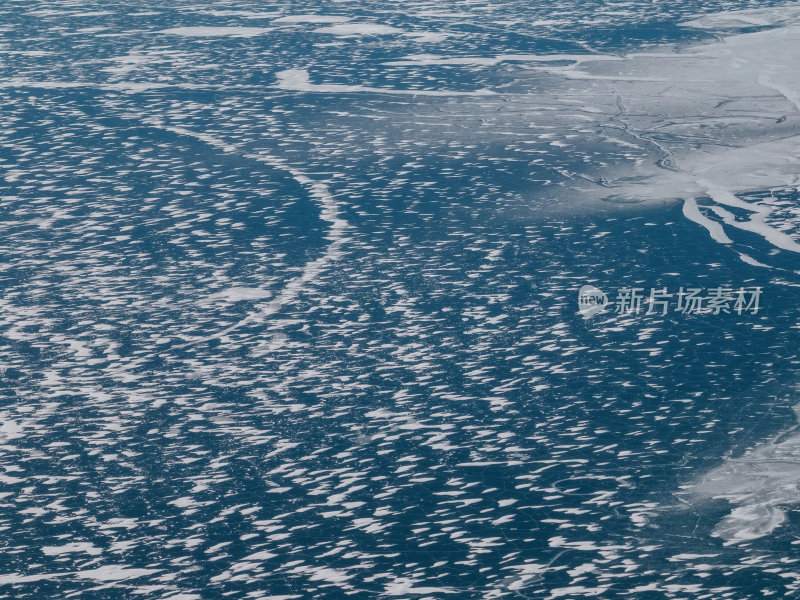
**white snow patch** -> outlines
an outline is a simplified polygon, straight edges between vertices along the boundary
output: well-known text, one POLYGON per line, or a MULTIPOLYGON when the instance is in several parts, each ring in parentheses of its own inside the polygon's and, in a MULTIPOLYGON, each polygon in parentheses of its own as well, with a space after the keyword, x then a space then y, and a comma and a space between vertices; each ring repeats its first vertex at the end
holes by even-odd
POLYGON ((86 542, 75 542, 59 546, 46 546, 42 547, 42 552, 47 556, 76 553, 84 553, 92 555, 98 555, 102 554, 102 550, 90 543, 86 542))
POLYGON ((335 24, 350 21, 349 17, 315 14, 300 14, 298 15, 286 15, 272 21, 274 23, 331 23, 335 24))
POLYGON ((106 565, 95 569, 79 571, 74 574, 81 579, 92 579, 98 581, 119 581, 134 578, 144 577, 159 572, 155 569, 129 568, 122 565, 106 565))
POLYGON ((158 31, 157 33, 187 37, 220 37, 224 36, 237 37, 252 37, 262 35, 273 30, 273 28, 251 27, 234 27, 194 26, 192 27, 180 27, 170 28, 158 31))
POLYGON ((315 33, 329 34, 344 37, 388 35, 403 33, 403 30, 390 26, 371 23, 343 23, 315 29, 315 33))
POLYGON ((315 84, 311 82, 309 73, 303 69, 291 69, 278 72, 276 76, 278 80, 277 87, 288 90, 321 93, 369 93, 395 95, 433 96, 490 96, 495 94, 490 90, 483 89, 471 92, 432 90, 395 89, 389 88, 376 88, 359 85, 329 84, 315 84))
POLYGON ((269 298, 273 295, 271 291, 260 288, 246 287, 232 287, 227 289, 211 294, 204 299, 204 302, 213 301, 236 302, 247 300, 259 300, 269 298))

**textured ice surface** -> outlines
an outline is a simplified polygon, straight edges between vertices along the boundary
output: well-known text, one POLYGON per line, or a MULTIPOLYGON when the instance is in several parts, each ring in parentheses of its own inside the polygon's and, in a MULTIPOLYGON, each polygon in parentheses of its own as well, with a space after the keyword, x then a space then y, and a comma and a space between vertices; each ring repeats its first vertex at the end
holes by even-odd
POLYGON ((281 4, 197 2, 127 4, 23 1, 0 6, 0 598, 284 599, 403 598, 663 599, 796 597, 799 589, 793 434, 791 381, 798 369, 797 248, 800 207, 796 190, 795 19, 791 11, 731 12, 765 3, 469 2, 281 4), (755 315, 580 315, 574 297, 584 284, 614 296, 619 287, 763 286, 763 309, 755 315))

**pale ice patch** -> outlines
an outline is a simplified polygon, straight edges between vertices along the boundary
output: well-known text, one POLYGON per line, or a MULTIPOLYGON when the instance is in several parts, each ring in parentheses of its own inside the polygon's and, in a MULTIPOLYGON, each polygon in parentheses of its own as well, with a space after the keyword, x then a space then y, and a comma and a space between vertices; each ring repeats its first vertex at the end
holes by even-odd
POLYGON ((383 594, 389 596, 407 596, 411 595, 428 596, 438 594, 452 594, 458 591, 451 588, 437 586, 415 585, 419 582, 413 579, 404 577, 400 577, 386 584, 383 594))
POLYGON ((177 507, 182 508, 189 508, 199 506, 199 504, 194 498, 186 496, 177 499, 169 502, 171 504, 177 507))
POLYGON ((475 15, 472 15, 468 12, 458 12, 443 10, 424 10, 416 12, 417 16, 423 16, 441 18, 445 19, 454 18, 471 18, 475 15))
POLYGON ((271 291, 260 288, 246 287, 231 287, 224 290, 206 296, 201 303, 221 302, 237 302, 247 300, 259 300, 269 298, 273 295, 271 291))
POLYGON ((557 588, 552 590, 547 598, 548 600, 553 599, 567 597, 592 597, 603 596, 610 586, 606 585, 604 586, 588 587, 579 585, 561 588, 557 588))
POLYGON ((32 575, 10 574, 0 574, 0 585, 10 585, 22 583, 27 583, 55 579, 69 574, 56 573, 54 574, 42 574, 32 575))
POLYGON ((0 414, 0 441, 4 441, 19 438, 24 436, 24 424, 8 418, 6 414, 0 414))
POLYGON ((299 14, 297 15, 289 15, 283 16, 272 21, 274 23, 343 23, 349 21, 350 17, 316 14, 299 14))
POLYGON ((254 27, 235 27, 193 26, 188 27, 178 27, 161 30, 157 32, 162 34, 189 37, 219 37, 223 36, 240 37, 252 37, 264 34, 273 30, 272 28, 254 27))
POLYGON ((538 54, 503 54, 495 56, 449 57, 427 54, 405 56, 399 60, 389 61, 382 64, 389 66, 473 65, 478 66, 494 66, 506 62, 565 62, 578 63, 592 61, 610 60, 615 61, 624 59, 616 56, 593 54, 552 54, 548 55, 538 54))
POLYGON ((451 34, 444 32, 415 31, 417 32, 407 32, 402 34, 402 36, 413 39, 415 42, 428 43, 436 43, 441 42, 449 38, 451 34))
POLYGON ((37 50, 20 50, 0 49, 0 54, 12 55, 29 56, 46 56, 55 53, 51 51, 37 50))
MULTIPOLYGON (((767 536, 786 521, 785 508, 797 505, 800 501, 800 433, 796 424, 790 431, 769 443, 757 447, 736 458, 730 458, 683 488, 690 501, 694 498, 725 500, 732 505, 732 510, 715 527, 712 535, 719 537, 730 543, 738 543, 767 536)), ((793 409, 800 418, 800 404, 793 409)))
POLYGON ((236 16, 248 19, 262 19, 278 17, 281 13, 277 11, 264 12, 264 11, 232 10, 206 10, 201 8, 193 11, 203 14, 207 14, 215 16, 236 16))
POLYGON ((345 37, 360 36, 370 36, 389 35, 402 33, 403 30, 390 26, 372 23, 343 23, 315 29, 316 33, 328 34, 345 37))
POLYGON ((91 579, 97 581, 118 581, 147 576, 158 572, 158 569, 131 568, 121 565, 107 565, 100 567, 76 572, 74 576, 84 579, 91 579))
POLYGON ((754 504, 737 507, 716 526, 713 535, 732 542, 740 542, 759 538, 769 534, 786 521, 786 513, 779 507, 762 504, 754 504))
POLYGON ((262 561, 267 560, 276 556, 276 554, 268 551, 260 551, 247 556, 242 560, 249 561, 262 561))
POLYGON ((14 77, 0 81, 0 88, 20 88, 59 89, 75 89, 82 88, 115 91, 132 94, 144 92, 156 89, 172 88, 177 89, 219 89, 218 86, 202 86, 190 83, 143 82, 129 81, 117 81, 106 83, 99 83, 87 81, 62 81, 58 80, 40 81, 14 77))
POLYGON ((101 555, 103 550, 88 542, 74 542, 59 546, 43 546, 42 551, 44 554, 49 556, 56 555, 78 553, 85 553, 91 555, 101 555))
POLYGON ((739 256, 742 261, 749 265, 754 266, 765 268, 770 268, 769 265, 763 263, 742 252, 738 252, 739 256))
POLYGON ((470 92, 438 90, 426 90, 383 88, 377 88, 359 85, 331 84, 318 84, 312 83, 308 71, 301 69, 288 69, 277 73, 277 87, 287 90, 322 93, 367 93, 397 95, 428 96, 491 96, 495 94, 491 90, 483 89, 470 92))

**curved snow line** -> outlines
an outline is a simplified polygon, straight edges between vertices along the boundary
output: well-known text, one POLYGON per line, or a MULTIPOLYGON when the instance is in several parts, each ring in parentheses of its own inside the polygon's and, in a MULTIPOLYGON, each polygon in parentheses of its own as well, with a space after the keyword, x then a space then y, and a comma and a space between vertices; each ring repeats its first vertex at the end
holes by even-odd
POLYGON ((289 281, 281 291, 270 301, 261 305, 242 319, 217 333, 190 341, 179 347, 185 347, 222 337, 243 326, 254 322, 258 322, 275 313, 295 299, 308 283, 313 281, 333 262, 341 256, 341 247, 347 240, 345 233, 350 224, 341 217, 338 204, 325 184, 313 180, 299 170, 289 165, 282 159, 270 155, 265 152, 253 153, 244 152, 238 147, 210 134, 195 131, 182 127, 166 125, 156 120, 144 120, 146 124, 177 134, 195 138, 213 147, 228 153, 238 153, 249 159, 256 160, 287 173, 297 182, 308 190, 310 196, 318 202, 321 208, 319 217, 330 224, 326 238, 330 242, 321 256, 305 265, 300 275, 289 281))

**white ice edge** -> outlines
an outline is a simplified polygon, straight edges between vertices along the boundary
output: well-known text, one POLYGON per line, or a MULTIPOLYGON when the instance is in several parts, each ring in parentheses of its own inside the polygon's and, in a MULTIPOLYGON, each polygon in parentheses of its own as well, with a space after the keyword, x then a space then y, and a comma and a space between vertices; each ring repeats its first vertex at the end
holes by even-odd
MULTIPOLYGON (((730 544, 744 542, 769 535, 786 521, 785 509, 800 503, 797 492, 800 481, 800 433, 796 424, 792 429, 774 440, 746 452, 739 457, 725 459, 720 465, 700 476, 683 488, 689 499, 700 498, 727 500, 732 506, 731 512, 722 519, 714 529, 713 534, 730 544)), ((794 407, 795 416, 800 415, 800 405, 794 407)))
POLYGON ((552 54, 548 55, 538 54, 502 54, 494 57, 445 57, 434 55, 411 55, 398 60, 383 62, 384 66, 421 66, 454 65, 494 66, 504 62, 569 62, 578 63, 598 61, 608 61, 625 60, 621 57, 597 54, 552 54))
POLYGON ((366 93, 396 95, 427 96, 493 96, 495 92, 483 89, 472 92, 435 90, 425 90, 378 88, 359 85, 327 84, 315 84, 311 82, 309 72, 304 69, 287 69, 277 73, 277 87, 285 90, 315 93, 366 93))
POLYGON ((696 200, 693 198, 684 199, 683 208, 683 212, 684 216, 707 229, 712 238, 716 241, 722 244, 729 244, 733 242, 725 233, 721 225, 702 214, 699 209, 696 200))

